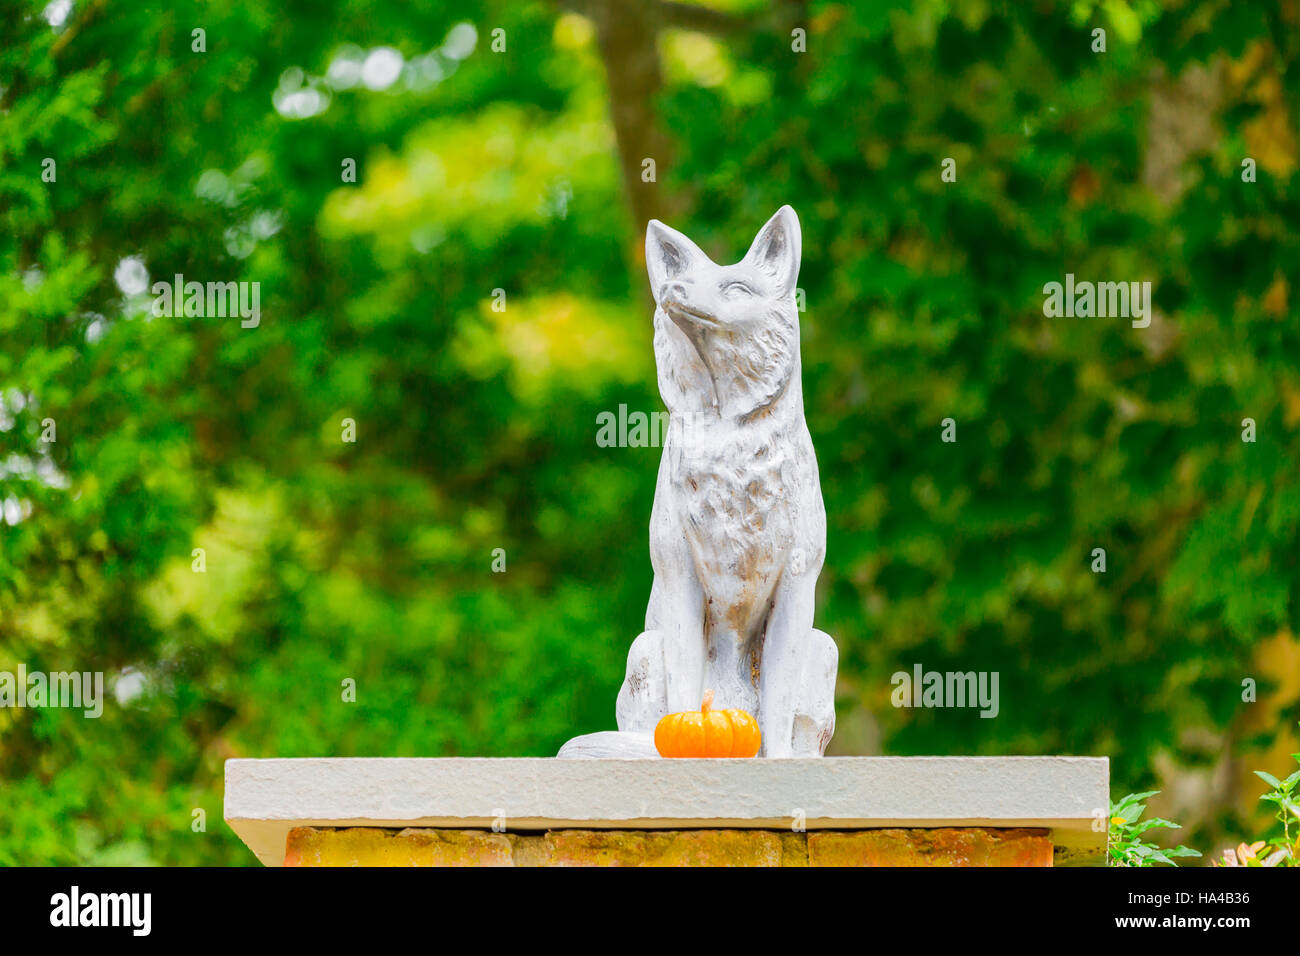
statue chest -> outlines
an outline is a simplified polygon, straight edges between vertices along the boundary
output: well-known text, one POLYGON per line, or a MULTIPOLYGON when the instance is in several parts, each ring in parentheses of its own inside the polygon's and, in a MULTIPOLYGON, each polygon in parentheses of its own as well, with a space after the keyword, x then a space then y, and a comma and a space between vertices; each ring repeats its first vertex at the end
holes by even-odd
POLYGON ((722 436, 715 434, 696 441, 685 441, 670 461, 670 479, 680 522, 704 571, 731 574, 743 579, 771 577, 783 565, 794 537, 792 499, 795 450, 779 433, 756 429, 748 434, 741 430, 722 436))

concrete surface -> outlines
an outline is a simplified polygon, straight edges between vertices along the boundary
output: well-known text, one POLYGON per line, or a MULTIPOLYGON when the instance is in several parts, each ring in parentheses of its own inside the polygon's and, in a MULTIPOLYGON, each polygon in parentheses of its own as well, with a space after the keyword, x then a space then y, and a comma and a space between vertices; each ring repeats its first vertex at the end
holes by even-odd
POLYGON ((282 866, 289 831, 296 827, 504 829, 513 832, 565 829, 670 829, 733 828, 788 830, 801 823, 807 830, 957 827, 1042 828, 1050 831, 1058 863, 1100 862, 1105 846, 1109 783, 1107 759, 1080 757, 837 757, 778 760, 559 760, 552 758, 391 758, 235 759, 226 762, 225 819, 265 865, 282 866), (1100 833, 1093 829, 1094 818, 1104 822, 1100 833))

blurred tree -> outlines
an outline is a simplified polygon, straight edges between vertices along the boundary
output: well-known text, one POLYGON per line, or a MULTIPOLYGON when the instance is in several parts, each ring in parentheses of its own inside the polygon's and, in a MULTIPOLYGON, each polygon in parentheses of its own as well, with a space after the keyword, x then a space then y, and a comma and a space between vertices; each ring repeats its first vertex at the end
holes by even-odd
POLYGON ((626 262, 650 215, 668 215, 720 260, 739 257, 756 227, 786 201, 803 219, 804 382, 831 527, 818 622, 841 642, 838 753, 1104 753, 1127 790, 1156 783, 1205 825, 1178 838, 1192 845, 1240 822, 1238 762, 1295 723, 1296 685, 1279 683, 1295 646, 1300 510, 1300 333, 1295 322, 1297 9, 1294 3, 1012 2, 631 4, 470 2, 437 6, 179 1, 160 8, 57 1, 0 7, 0 670, 105 670, 114 693, 98 721, 68 710, 0 709, 1 862, 252 862, 220 821, 221 760, 235 755, 546 755, 572 734, 609 727, 627 646, 639 629, 651 579, 645 538, 659 449, 598 447, 598 412, 658 409, 641 273, 626 262), (1001 713, 890 708, 891 674, 914 666, 1001 672, 1001 713), (1152 323, 1044 317, 1043 285, 1070 272, 1082 279, 1154 282, 1152 323), (261 319, 151 315, 151 285, 179 274, 190 280, 260 282, 261 319), (1263 710, 1241 700, 1244 679, 1258 679, 1263 710), (957 443, 940 441, 942 419, 957 421, 957 443))

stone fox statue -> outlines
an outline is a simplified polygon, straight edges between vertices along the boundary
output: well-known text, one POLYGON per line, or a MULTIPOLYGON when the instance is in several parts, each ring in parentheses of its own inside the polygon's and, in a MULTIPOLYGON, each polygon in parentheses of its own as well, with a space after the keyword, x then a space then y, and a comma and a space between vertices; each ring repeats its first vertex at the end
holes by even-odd
POLYGON ((795 290, 801 255, 801 229, 794 211, 785 205, 766 223, 739 264, 716 265, 687 237, 655 220, 646 229, 646 262, 655 303, 654 342, 660 392, 670 414, 650 523, 650 551, 655 574, 643 634, 634 642, 616 709, 619 731, 574 738, 559 756, 655 756, 651 733, 666 713, 698 709, 704 689, 714 690, 714 707, 745 709, 756 716, 762 735, 761 757, 821 756, 833 732, 837 649, 829 636, 813 628, 815 583, 825 556, 826 522, 815 455, 804 417, 795 290))

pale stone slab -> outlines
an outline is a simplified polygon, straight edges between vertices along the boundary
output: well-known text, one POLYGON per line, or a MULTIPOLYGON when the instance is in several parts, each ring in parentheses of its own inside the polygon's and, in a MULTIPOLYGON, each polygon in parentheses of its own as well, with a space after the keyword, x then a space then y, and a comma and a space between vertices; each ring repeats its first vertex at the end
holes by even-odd
POLYGON ((1094 862, 1104 853, 1106 832, 1093 830, 1094 819, 1104 820, 1109 797, 1108 759, 1083 757, 842 757, 775 760, 557 760, 553 758, 388 758, 238 759, 226 761, 225 819, 265 865, 282 866, 288 832, 293 826, 491 828, 495 822, 509 830, 751 828, 786 830, 799 821, 810 830, 981 826, 1050 829, 1059 862, 1094 862))

